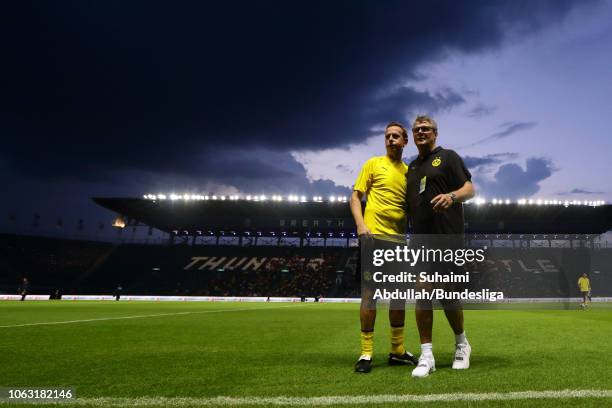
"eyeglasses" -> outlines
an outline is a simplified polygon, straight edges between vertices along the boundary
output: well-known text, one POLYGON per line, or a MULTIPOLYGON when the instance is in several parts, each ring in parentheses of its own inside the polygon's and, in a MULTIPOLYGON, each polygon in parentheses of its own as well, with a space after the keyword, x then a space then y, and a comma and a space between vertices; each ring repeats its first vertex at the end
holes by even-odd
POLYGON ((419 126, 421 127, 416 127, 412 129, 413 133, 420 133, 418 132, 426 133, 431 131, 435 129, 433 127, 425 126, 419 126))

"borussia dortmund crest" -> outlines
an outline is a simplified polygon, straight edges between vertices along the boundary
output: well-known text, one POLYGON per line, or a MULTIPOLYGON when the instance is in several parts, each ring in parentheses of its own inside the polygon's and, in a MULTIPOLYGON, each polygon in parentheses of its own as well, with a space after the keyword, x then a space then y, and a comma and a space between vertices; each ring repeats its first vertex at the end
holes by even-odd
POLYGON ((441 161, 440 157, 436 157, 432 162, 432 166, 434 167, 438 167, 441 163, 441 161))

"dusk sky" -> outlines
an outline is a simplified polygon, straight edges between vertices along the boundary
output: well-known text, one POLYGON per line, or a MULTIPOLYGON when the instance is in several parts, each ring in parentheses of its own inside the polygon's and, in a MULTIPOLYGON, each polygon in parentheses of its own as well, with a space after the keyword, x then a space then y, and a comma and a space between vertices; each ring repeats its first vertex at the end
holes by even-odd
MULTIPOLYGON (((2 65, 0 178, 8 189, 0 207, 3 225, 9 216, 31 218, 35 212, 49 218, 68 217, 102 220, 113 216, 90 201, 93 196, 139 197, 146 193, 253 194, 348 195, 362 164, 371 156, 384 154, 383 128, 388 121, 401 121, 409 127, 416 114, 427 113, 438 119, 440 145, 457 150, 472 172, 478 195, 487 198, 529 198, 612 201, 610 120, 612 112, 612 1, 508 1, 350 1, 176 2, 134 1, 16 2, 4 6, 2 29, 2 65)), ((404 152, 406 160, 417 153, 412 141, 404 152)))

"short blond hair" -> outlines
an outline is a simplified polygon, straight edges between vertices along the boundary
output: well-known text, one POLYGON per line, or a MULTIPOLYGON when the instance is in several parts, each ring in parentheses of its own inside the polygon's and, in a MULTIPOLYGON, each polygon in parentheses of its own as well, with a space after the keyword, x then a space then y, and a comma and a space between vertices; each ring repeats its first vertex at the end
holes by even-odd
POLYGON ((408 140, 408 133, 406 129, 402 124, 398 122, 392 121, 393 122, 389 122, 386 126, 385 131, 390 127, 395 126, 400 128, 401 129, 402 137, 406 140, 408 140))

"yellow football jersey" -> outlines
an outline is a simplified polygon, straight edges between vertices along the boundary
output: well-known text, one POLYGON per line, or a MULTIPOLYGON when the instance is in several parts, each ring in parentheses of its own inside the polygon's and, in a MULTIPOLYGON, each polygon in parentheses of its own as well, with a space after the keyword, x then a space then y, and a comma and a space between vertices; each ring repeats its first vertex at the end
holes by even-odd
POLYGON ((588 292, 590 289, 590 283, 589 279, 584 277, 580 277, 578 281, 578 285, 580 289, 581 292, 588 292))
POLYGON ((359 191, 367 195, 367 203, 364 215, 364 221, 369 230, 374 234, 382 234, 389 235, 406 234, 406 214, 405 210, 406 188, 406 174, 408 167, 403 161, 393 162, 387 155, 370 158, 363 166, 354 186, 354 190, 359 191))

